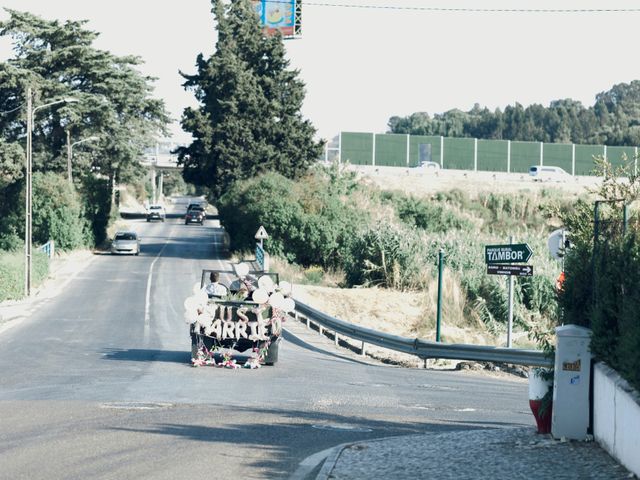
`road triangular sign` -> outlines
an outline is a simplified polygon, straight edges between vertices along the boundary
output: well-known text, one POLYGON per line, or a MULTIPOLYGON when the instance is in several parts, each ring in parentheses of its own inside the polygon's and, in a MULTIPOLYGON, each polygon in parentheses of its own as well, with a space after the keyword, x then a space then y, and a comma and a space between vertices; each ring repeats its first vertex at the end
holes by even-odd
POLYGON ((261 225, 255 235, 255 239, 257 240, 261 240, 268 239, 269 237, 264 227, 262 226, 261 225))

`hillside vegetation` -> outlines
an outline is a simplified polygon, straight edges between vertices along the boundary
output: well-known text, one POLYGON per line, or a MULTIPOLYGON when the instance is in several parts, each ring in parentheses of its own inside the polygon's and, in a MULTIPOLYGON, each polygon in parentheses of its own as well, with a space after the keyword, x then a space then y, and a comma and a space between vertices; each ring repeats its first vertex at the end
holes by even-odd
MULTIPOLYGON (((237 249, 252 249, 253 233, 263 224, 271 236, 266 243, 266 250, 282 259, 276 268, 283 274, 288 273, 296 283, 322 283, 323 278, 332 278, 336 286, 345 289, 372 289, 368 303, 377 303, 382 292, 396 292, 415 297, 408 314, 395 312, 395 316, 406 317, 403 328, 395 327, 397 333, 428 337, 434 328, 438 251, 444 249, 446 267, 443 321, 449 326, 471 329, 491 344, 504 332, 507 319, 507 291, 505 277, 487 275, 483 247, 488 244, 507 243, 510 235, 517 242, 527 242, 535 253, 532 259, 536 276, 516 279, 515 325, 523 331, 546 327, 557 318, 557 302, 554 282, 560 271, 560 263, 549 256, 546 244, 548 233, 560 225, 555 212, 571 210, 575 197, 552 189, 525 190, 513 193, 481 192, 473 195, 459 189, 418 197, 398 191, 384 191, 370 184, 359 182, 355 173, 335 165, 329 168, 319 167, 297 183, 276 174, 268 174, 237 184, 217 202, 221 219, 237 249)), ((353 321, 367 322, 357 314, 370 308, 351 303, 352 315, 340 307, 341 317, 353 321)), ((337 295, 315 289, 315 298, 337 295)), ((313 288, 304 292, 314 298, 313 288)))

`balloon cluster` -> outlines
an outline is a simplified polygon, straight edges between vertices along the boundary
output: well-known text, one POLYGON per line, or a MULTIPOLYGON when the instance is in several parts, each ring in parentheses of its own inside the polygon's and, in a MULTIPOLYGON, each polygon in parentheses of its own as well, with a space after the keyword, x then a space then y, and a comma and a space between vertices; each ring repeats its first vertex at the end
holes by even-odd
POLYGON ((258 278, 258 288, 252 292, 252 300, 259 304, 267 304, 274 308, 282 311, 285 313, 289 313, 295 310, 295 302, 290 296, 293 288, 289 282, 283 281, 276 285, 269 276, 265 275, 258 278))

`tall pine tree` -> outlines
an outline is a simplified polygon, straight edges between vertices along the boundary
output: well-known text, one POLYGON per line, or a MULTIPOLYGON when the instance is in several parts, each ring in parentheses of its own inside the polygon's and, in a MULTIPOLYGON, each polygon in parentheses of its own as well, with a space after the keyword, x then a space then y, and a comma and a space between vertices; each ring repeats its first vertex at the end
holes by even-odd
POLYGON ((184 88, 193 91, 200 104, 198 108, 186 108, 182 118, 182 128, 194 136, 191 145, 178 149, 179 159, 184 167, 183 176, 188 182, 207 187, 216 196, 224 193, 229 185, 238 180, 251 177, 266 171, 276 171, 290 178, 298 177, 306 171, 311 163, 321 155, 323 143, 314 141, 315 128, 300 113, 305 94, 303 82, 298 79, 298 71, 290 70, 281 36, 264 36, 258 17, 250 0, 234 0, 226 8, 220 0, 212 0, 213 10, 217 23, 218 37, 215 53, 207 60, 200 54, 196 61, 197 73, 193 75, 182 74, 185 79, 184 88))

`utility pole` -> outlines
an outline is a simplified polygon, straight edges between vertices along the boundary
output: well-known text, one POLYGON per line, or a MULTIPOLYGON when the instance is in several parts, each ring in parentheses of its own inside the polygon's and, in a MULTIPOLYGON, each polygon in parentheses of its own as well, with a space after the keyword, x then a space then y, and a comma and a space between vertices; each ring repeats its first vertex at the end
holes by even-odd
POLYGON ((27 135, 26 158, 25 187, 25 276, 25 296, 30 296, 31 289, 32 253, 31 248, 32 232, 31 234, 32 223, 31 219, 32 215, 32 160, 32 127, 33 123, 32 116, 32 90, 29 86, 27 89, 27 135))

